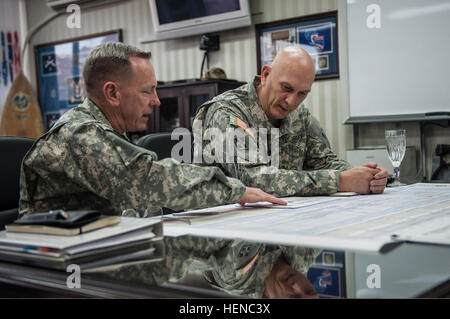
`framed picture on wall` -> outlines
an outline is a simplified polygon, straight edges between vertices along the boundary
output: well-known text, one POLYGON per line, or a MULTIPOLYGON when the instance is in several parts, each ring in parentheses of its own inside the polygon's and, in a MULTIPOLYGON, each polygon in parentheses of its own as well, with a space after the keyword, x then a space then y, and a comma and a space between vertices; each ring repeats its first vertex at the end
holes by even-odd
POLYGON ((289 46, 300 46, 310 54, 314 61, 316 69, 316 80, 339 78, 339 66, 337 20, 337 11, 323 13, 305 16, 296 18, 265 23, 255 25, 256 32, 257 52, 257 64, 258 72, 261 72, 262 67, 271 63, 276 54, 283 48, 289 46))
POLYGON ((84 86, 82 74, 83 66, 87 56, 92 49, 103 43, 122 41, 122 30, 115 30, 107 32, 50 43, 42 44, 35 46, 36 71, 38 91, 38 99, 43 115, 44 125, 46 132, 57 121, 60 116, 72 108, 83 102, 86 95, 84 90, 84 86))

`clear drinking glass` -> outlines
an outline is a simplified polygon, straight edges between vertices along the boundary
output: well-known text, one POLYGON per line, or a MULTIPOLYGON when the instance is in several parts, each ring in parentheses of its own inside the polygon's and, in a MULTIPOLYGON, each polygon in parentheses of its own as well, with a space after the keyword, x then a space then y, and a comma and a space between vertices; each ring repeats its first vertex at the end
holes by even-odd
POLYGON ((400 165, 404 157, 406 150, 406 130, 386 130, 385 135, 388 155, 392 164, 394 168, 394 174, 395 174, 393 183, 389 184, 390 188, 391 187, 401 186, 406 185, 400 182, 400 165))

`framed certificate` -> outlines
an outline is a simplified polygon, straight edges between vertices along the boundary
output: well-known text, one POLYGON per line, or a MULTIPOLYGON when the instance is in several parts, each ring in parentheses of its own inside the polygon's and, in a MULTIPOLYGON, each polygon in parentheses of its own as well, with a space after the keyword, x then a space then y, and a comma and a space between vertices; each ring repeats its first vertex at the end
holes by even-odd
POLYGON ((339 78, 339 63, 338 48, 337 25, 337 11, 324 13, 277 21, 255 25, 257 45, 257 61, 258 72, 261 71, 262 66, 270 64, 277 53, 283 48, 289 46, 298 45, 308 52, 314 61, 316 69, 316 80, 326 79, 339 78))

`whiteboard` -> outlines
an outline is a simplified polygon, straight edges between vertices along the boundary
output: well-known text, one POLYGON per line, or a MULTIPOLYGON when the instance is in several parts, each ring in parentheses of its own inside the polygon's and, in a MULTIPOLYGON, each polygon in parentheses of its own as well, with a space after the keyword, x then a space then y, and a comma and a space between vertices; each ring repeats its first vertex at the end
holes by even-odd
POLYGON ((347 0, 348 56, 350 119, 361 117, 387 118, 391 116, 399 120, 403 116, 413 115, 414 120, 433 112, 450 115, 450 0, 347 0), (375 21, 377 10, 369 6, 374 4, 378 6, 380 19, 375 21), (375 22, 379 21, 378 29, 375 22))

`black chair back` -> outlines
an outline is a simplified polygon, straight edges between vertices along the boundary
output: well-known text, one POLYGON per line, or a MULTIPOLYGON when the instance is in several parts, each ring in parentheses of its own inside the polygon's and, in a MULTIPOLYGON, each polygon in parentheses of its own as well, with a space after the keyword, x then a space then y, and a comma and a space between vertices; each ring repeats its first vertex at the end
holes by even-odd
POLYGON ((20 194, 20 187, 19 183, 21 164, 24 157, 33 144, 35 140, 30 138, 18 137, 0 136, 0 188, 0 229, 3 229, 3 226, 15 220, 18 215, 18 205, 20 194))
MULTIPOLYGON (((181 140, 172 140, 172 132, 161 132, 159 133, 153 133, 142 137, 137 141, 137 145, 144 148, 152 151, 156 153, 158 157, 158 160, 160 160, 171 157, 172 148, 181 141, 182 137, 184 143, 187 141, 189 145, 188 152, 190 153, 186 162, 191 163, 193 158, 192 149, 192 135, 190 132, 186 132, 180 139, 181 140)), ((176 212, 166 207, 163 207, 163 214, 170 214, 176 212)), ((186 155, 180 151, 180 156, 186 155)), ((181 162, 181 160, 177 158, 181 162)))
MULTIPOLYGON (((181 162, 191 163, 193 154, 192 153, 192 134, 189 132, 184 133, 179 140, 172 140, 172 132, 161 132, 159 133, 153 133, 142 137, 137 141, 137 145, 152 151, 156 153, 159 160, 172 157, 171 155, 173 147, 181 141, 189 143, 189 148, 185 150, 189 152, 188 158, 185 162, 179 159, 183 159, 185 154, 181 151, 180 153, 176 152, 181 158, 175 158, 181 162)), ((181 149, 181 143, 180 146, 181 149)))

